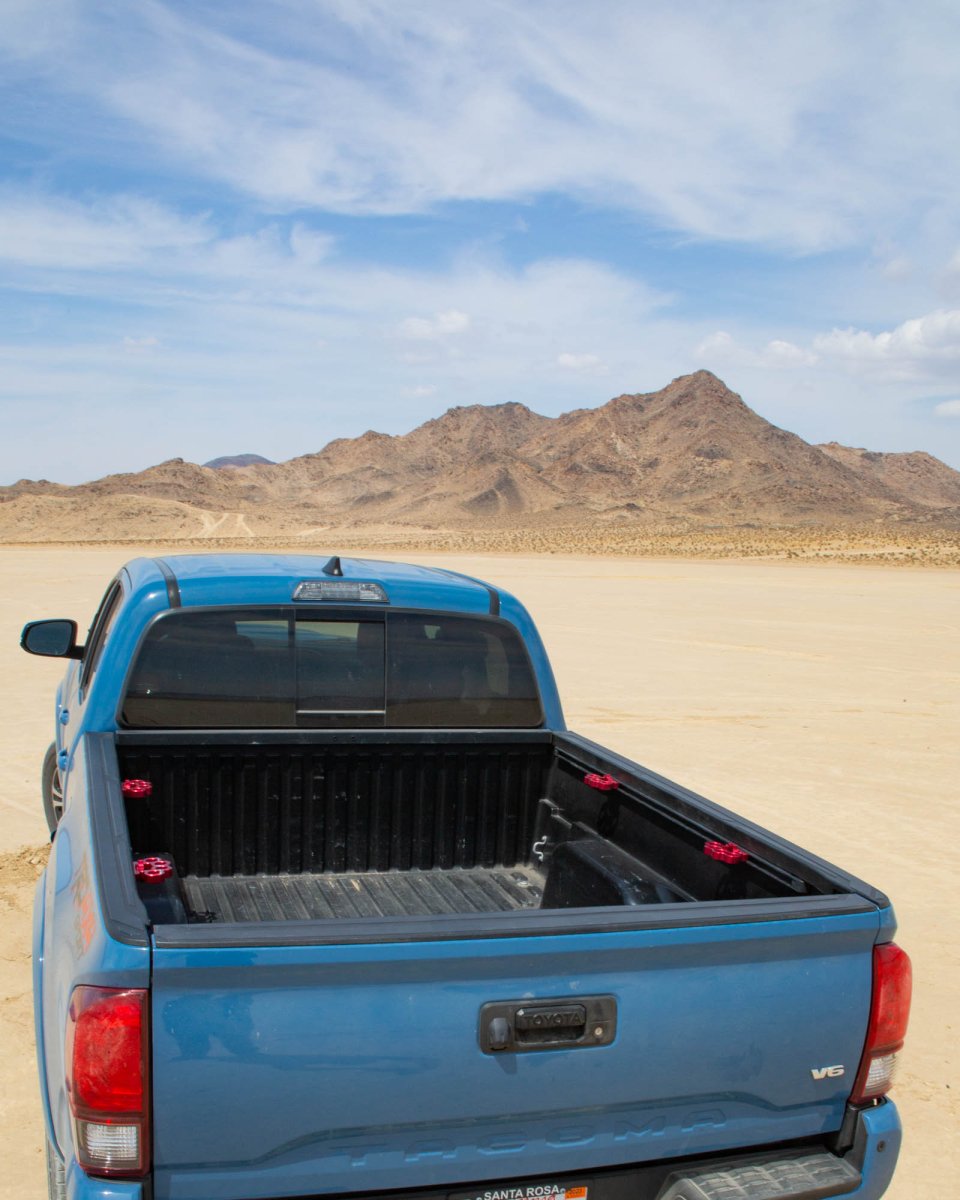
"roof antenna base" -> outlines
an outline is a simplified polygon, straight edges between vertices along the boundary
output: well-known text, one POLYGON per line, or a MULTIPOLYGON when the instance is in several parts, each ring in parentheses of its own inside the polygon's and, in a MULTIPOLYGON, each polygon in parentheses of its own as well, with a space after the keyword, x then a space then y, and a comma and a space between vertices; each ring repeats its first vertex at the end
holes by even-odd
POLYGON ((322 568, 322 572, 330 576, 343 577, 343 572, 339 556, 332 556, 322 568))

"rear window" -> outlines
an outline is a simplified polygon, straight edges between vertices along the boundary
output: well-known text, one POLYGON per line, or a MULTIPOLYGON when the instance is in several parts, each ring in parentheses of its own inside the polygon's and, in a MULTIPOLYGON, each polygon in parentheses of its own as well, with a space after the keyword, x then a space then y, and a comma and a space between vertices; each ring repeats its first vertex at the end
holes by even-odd
POLYGON ((494 619, 402 613, 333 615, 326 613, 279 610, 266 611, 176 611, 157 620, 148 632, 131 671, 122 710, 123 724, 136 728, 381 727, 467 728, 472 727, 537 727, 543 718, 535 680, 523 643, 512 625, 494 619))

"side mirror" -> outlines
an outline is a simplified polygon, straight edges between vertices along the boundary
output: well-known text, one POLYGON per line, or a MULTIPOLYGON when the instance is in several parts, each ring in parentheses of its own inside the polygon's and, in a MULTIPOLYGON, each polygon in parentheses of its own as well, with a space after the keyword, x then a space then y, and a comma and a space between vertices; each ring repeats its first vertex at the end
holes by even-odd
POLYGON ((77 644, 77 622, 65 619, 52 619, 30 622, 25 625, 21 636, 20 645, 26 652, 41 656, 51 657, 82 658, 84 648, 77 644))

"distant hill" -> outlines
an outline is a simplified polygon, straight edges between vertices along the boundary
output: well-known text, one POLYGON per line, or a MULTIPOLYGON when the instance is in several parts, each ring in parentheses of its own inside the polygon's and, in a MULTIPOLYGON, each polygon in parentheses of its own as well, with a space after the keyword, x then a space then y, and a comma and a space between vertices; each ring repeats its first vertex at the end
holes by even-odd
POLYGON ((394 436, 373 432, 331 442, 320 451, 277 464, 246 454, 200 466, 176 458, 137 473, 116 475, 74 487, 26 480, 0 490, 0 539, 8 541, 75 538, 295 536, 320 527, 381 524, 453 529, 558 527, 633 523, 650 527, 789 526, 906 522, 960 526, 960 474, 926 453, 884 454, 832 444, 814 446, 764 420, 712 374, 702 371, 679 378, 657 393, 620 395, 600 407, 579 409, 554 418, 540 416, 519 403, 454 408, 406 434, 394 436))
POLYGON ((817 447, 861 476, 888 487, 917 503, 927 503, 934 506, 951 505, 960 506, 960 473, 926 452, 883 453, 829 443, 817 447))
POLYGON ((214 469, 233 468, 244 467, 257 464, 274 465, 273 461, 254 453, 245 453, 237 455, 218 457, 203 464, 203 466, 214 469))

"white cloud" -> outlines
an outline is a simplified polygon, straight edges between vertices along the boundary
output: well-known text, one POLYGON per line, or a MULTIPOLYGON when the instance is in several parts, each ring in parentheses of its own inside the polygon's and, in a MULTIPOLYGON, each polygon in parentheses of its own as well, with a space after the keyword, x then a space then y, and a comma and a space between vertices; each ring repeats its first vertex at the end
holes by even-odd
POLYGON ((465 332, 470 327, 470 319, 468 315, 458 310, 454 309, 437 313, 431 318, 409 317, 400 322, 398 330, 401 337, 412 340, 434 341, 465 332))
POLYGON ((694 352, 697 358, 712 360, 716 359, 730 361, 733 357, 744 353, 743 349, 739 347, 732 336, 727 331, 721 330, 709 335, 700 342, 694 352))
POLYGON ((401 389, 401 394, 414 399, 425 398, 435 395, 438 389, 433 385, 417 385, 415 386, 405 387, 401 389))
POLYGON ((766 366, 798 367, 809 366, 817 363, 816 355, 799 347, 790 341, 775 339, 768 342, 761 353, 761 359, 766 366))
POLYGON ((86 203, 8 188, 0 190, 0 263, 6 264, 6 286, 22 285, 34 291, 40 282, 54 290, 96 290, 98 284, 121 275, 131 280, 176 279, 179 287, 207 276, 249 287, 273 289, 301 287, 323 270, 335 244, 333 237, 296 222, 288 229, 285 223, 265 222, 254 233, 226 236, 209 215, 186 215, 142 196, 128 195, 90 199, 86 203))
POLYGON ((787 340, 773 338, 758 350, 753 350, 739 343, 727 331, 718 331, 709 335, 700 342, 694 352, 697 360, 708 365, 738 367, 742 366, 778 369, 788 369, 814 366, 817 361, 817 355, 787 340))
POLYGON ((816 367, 893 380, 938 380, 945 377, 960 379, 960 310, 940 310, 904 322, 890 330, 873 333, 856 328, 836 329, 813 336, 807 348, 783 339, 771 339, 756 350, 742 343, 726 331, 717 331, 702 339, 695 349, 695 358, 706 366, 795 369, 816 367))
POLYGON ((558 366, 566 370, 590 374, 605 374, 607 369, 605 364, 599 356, 587 353, 579 354, 564 352, 558 355, 556 361, 558 366))
POLYGON ((960 310, 940 310, 905 322, 893 329, 875 334, 853 328, 837 329, 814 338, 813 347, 818 354, 839 363, 854 372, 888 372, 900 378, 936 377, 944 373, 953 374, 960 372, 960 310))
POLYGON ((959 178, 956 154, 943 131, 958 124, 953 48, 960 36, 960 9, 934 0, 898 5, 772 5, 763 0, 695 0, 684 6, 637 5, 633 0, 605 0, 602 21, 590 7, 544 0, 499 0, 495 20, 485 3, 395 5, 376 0, 309 6, 289 0, 252 4, 185 6, 155 0, 134 7, 72 6, 55 40, 47 33, 47 6, 17 2, 16 21, 0 32, 22 78, 40 80, 60 102, 57 138, 94 137, 101 154, 211 179, 272 205, 361 213, 423 212, 445 201, 520 199, 557 192, 648 215, 661 225, 702 237, 769 242, 802 249, 861 242, 934 210, 947 213, 959 178))
POLYGON ((105 267, 132 268, 144 263, 152 255, 191 252, 211 239, 212 231, 202 218, 186 218, 148 199, 132 196, 117 196, 86 204, 7 189, 0 193, 0 260, 15 266, 83 270, 105 267))
POLYGON ((298 222, 291 231, 289 241, 290 248, 294 256, 302 263, 306 265, 317 265, 328 257, 334 245, 334 240, 332 236, 319 233, 298 222))
POLYGON ((900 282, 909 280, 915 268, 910 258, 904 255, 899 255, 885 261, 880 268, 885 279, 895 282, 900 282))
POLYGON ((938 403, 934 409, 935 414, 942 417, 955 418, 960 418, 960 399, 954 399, 938 403))

